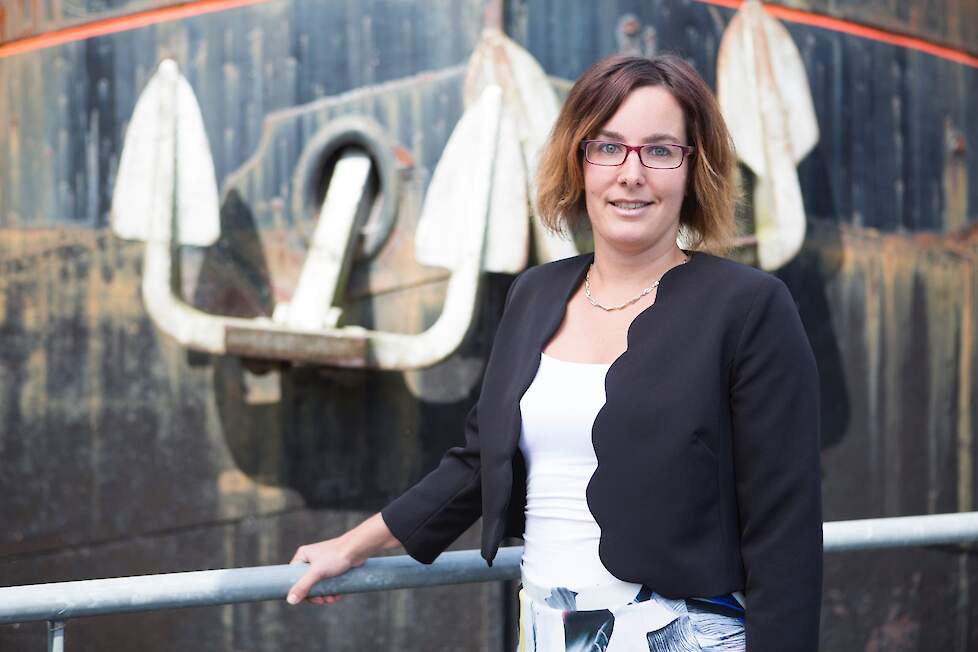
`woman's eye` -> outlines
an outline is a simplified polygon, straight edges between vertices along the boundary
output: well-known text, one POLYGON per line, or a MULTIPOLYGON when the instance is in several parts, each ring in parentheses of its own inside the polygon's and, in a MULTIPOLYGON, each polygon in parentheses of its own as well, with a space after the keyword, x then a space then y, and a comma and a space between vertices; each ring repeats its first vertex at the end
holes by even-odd
POLYGON ((647 152, 654 157, 659 158, 666 158, 671 156, 671 150, 669 147, 658 145, 660 146, 652 146, 648 148, 647 152))
POLYGON ((602 143, 599 147, 599 151, 604 154, 614 154, 620 152, 620 146, 615 143, 602 143))

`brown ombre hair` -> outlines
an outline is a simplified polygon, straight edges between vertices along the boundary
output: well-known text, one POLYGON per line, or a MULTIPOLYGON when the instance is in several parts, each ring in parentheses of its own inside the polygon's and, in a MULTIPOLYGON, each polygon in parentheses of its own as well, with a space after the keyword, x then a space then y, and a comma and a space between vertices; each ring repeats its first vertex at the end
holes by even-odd
POLYGON ((667 54, 649 58, 616 55, 597 61, 575 82, 561 110, 547 144, 542 152, 537 173, 537 209, 542 222, 553 231, 567 234, 588 225, 584 194, 583 156, 580 145, 583 140, 594 138, 633 90, 646 86, 662 86, 669 90, 683 110, 688 144, 696 148, 683 164, 691 166, 687 179, 687 193, 680 211, 680 236, 686 248, 722 253, 729 248, 736 229, 734 214, 738 193, 734 147, 714 95, 700 75, 680 57, 667 54))

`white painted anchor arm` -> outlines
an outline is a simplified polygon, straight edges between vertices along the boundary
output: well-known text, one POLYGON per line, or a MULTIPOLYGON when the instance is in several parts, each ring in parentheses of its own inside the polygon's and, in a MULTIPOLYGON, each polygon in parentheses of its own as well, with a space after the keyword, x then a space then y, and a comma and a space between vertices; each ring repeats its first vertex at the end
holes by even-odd
POLYGON ((204 245, 212 243, 218 235, 219 225, 213 167, 198 105, 191 89, 173 61, 164 60, 140 96, 125 140, 112 203, 112 226, 119 237, 146 241, 142 287, 143 300, 152 320, 163 330, 185 346, 214 353, 224 353, 224 321, 195 310, 173 296, 171 280, 173 238, 183 233, 185 243, 204 245))
POLYGON ((353 326, 302 331, 283 325, 235 326, 227 332, 229 352, 260 357, 285 357, 286 352, 293 358, 342 366, 405 370, 431 366, 450 356, 459 347, 473 322, 486 249, 487 227, 492 202, 495 162, 501 131, 501 101, 498 86, 486 89, 479 101, 463 115, 448 142, 430 183, 416 237, 418 256, 421 263, 445 265, 452 270, 442 311, 431 326, 420 334, 403 334, 373 331, 353 326), (470 157, 473 150, 483 155, 470 157))
MULTIPOLYGON (((764 151, 767 174, 759 177, 756 189, 755 201, 758 229, 758 257, 761 268, 768 270, 777 269, 792 259, 800 251, 805 235, 806 219, 792 143, 794 135, 789 129, 786 106, 793 106, 788 89, 779 87, 775 70, 789 60, 790 56, 775 61, 774 54, 792 52, 799 58, 790 37, 777 22, 764 15, 762 20, 754 25, 755 51, 760 95, 759 107, 764 128, 764 151), (780 47, 773 45, 779 36, 782 43, 780 47)), ((803 76, 803 95, 811 96, 803 76)))
POLYGON ((419 256, 425 254, 424 262, 443 262, 451 265, 453 271, 449 281, 443 310, 434 324, 419 335, 376 334, 371 336, 370 352, 380 365, 395 363, 400 368, 416 368, 429 365, 448 356, 457 349, 472 324, 485 254, 495 177, 497 155, 501 148, 500 139, 504 137, 501 92, 495 85, 484 90, 478 101, 464 113, 448 142, 434 174, 424 204, 416 238, 419 256), (454 238, 446 239, 439 229, 449 227, 454 238), (450 252, 448 258, 441 252, 450 252))
POLYGON ((212 315, 192 307, 175 295, 170 281, 172 261, 171 244, 167 241, 150 241, 146 243, 142 283, 142 297, 149 316, 159 329, 185 347, 194 350, 218 355, 227 353, 225 333, 228 327, 254 327, 254 320, 212 315))
POLYGON ((291 301, 276 308, 276 321, 282 311, 286 325, 302 329, 316 329, 335 326, 341 311, 334 306, 339 297, 342 285, 346 278, 357 240, 356 228, 371 169, 370 158, 364 153, 350 152, 342 154, 335 164, 328 188, 320 210, 312 242, 291 301))
MULTIPOLYGON (((539 157, 559 113, 560 103, 549 79, 540 65, 531 54, 496 27, 487 27, 469 61, 465 84, 465 101, 472 104, 484 89, 491 85, 498 85, 502 91, 505 114, 511 117, 522 155, 527 201, 526 207, 518 213, 531 224, 535 253, 538 262, 547 262, 573 256, 579 253, 573 240, 556 234, 543 225, 535 208, 536 186, 535 179, 539 157)), ((495 234, 495 219, 490 222, 490 242, 495 234)), ((494 259, 491 248, 487 268, 494 259)))
POLYGON ((396 369, 416 369, 430 366, 448 357, 460 346, 472 323, 479 293, 479 286, 482 273, 481 256, 476 252, 455 270, 450 278, 442 311, 434 324, 420 334, 410 335, 376 332, 367 332, 368 355, 379 368, 396 369))
POLYGON ((217 192, 213 163, 200 110, 191 86, 180 73, 174 60, 163 60, 139 97, 126 132, 112 199, 111 220, 113 230, 120 238, 145 241, 156 235, 169 238, 171 212, 167 212, 165 224, 159 222, 159 210, 173 209, 173 194, 177 196, 176 240, 183 245, 209 246, 216 241, 220 232, 217 192))
POLYGON ((796 165, 818 141, 818 127, 804 65, 795 45, 786 29, 766 13, 759 2, 750 0, 743 4, 724 33, 718 53, 717 73, 718 99, 737 149, 738 156, 757 176, 754 196, 756 241, 759 264, 765 270, 777 269, 793 258, 801 248, 805 237, 806 219, 796 165))
MULTIPOLYGON (((328 364, 402 370, 427 367, 442 361, 456 351, 472 325, 487 248, 487 230, 494 199, 500 197, 493 184, 501 170, 497 157, 505 137, 499 87, 485 89, 478 102, 467 110, 456 127, 435 170, 424 204, 416 238, 418 257, 422 263, 448 267, 451 271, 442 312, 433 324, 420 334, 401 334, 368 330, 353 326, 332 329, 333 321, 322 319, 337 293, 344 262, 352 254, 349 242, 353 237, 354 194, 343 191, 344 201, 332 201, 336 179, 331 182, 317 228, 316 241, 323 245, 309 253, 317 258, 307 262, 301 278, 311 282, 301 283, 285 324, 259 327, 234 327, 230 333, 229 351, 267 357, 272 346, 277 350, 305 351, 304 359, 314 361, 322 354, 328 364), (314 279, 325 276, 326 290, 320 284, 313 296, 314 279), (324 324, 325 328, 315 329, 316 323, 324 324)), ((352 158, 348 161, 351 187, 364 188, 368 168, 352 158)))
POLYGON ((499 88, 487 89, 471 114, 459 122, 466 127, 455 137, 457 150, 468 144, 486 153, 472 164, 458 166, 457 157, 442 162, 445 168, 459 171, 461 175, 441 181, 448 194, 434 197, 428 203, 462 228, 447 245, 456 255, 442 313, 431 327, 416 336, 372 331, 354 326, 334 328, 334 302, 351 254, 356 209, 363 192, 370 165, 363 157, 342 158, 337 166, 359 180, 339 204, 327 197, 322 234, 318 233, 310 266, 304 269, 291 318, 282 325, 263 318, 245 319, 208 314, 189 305, 176 293, 172 283, 173 258, 176 242, 188 243, 180 235, 186 230, 192 244, 207 245, 217 236, 219 225, 213 175, 198 173, 212 165, 195 98, 173 62, 164 62, 140 99, 124 149, 113 202, 113 227, 119 236, 146 241, 142 294, 149 315, 159 329, 189 349, 211 353, 329 364, 334 366, 409 369, 431 366, 452 354, 459 347, 473 320, 486 246, 487 219, 492 204, 494 169, 500 134, 501 110, 499 88), (198 189, 206 201, 195 202, 194 178, 201 178, 207 188, 198 189), (328 282, 325 292, 316 282, 324 275, 328 282), (183 134, 184 128, 202 132, 190 138, 183 134), (344 215, 331 215, 335 208, 344 215))

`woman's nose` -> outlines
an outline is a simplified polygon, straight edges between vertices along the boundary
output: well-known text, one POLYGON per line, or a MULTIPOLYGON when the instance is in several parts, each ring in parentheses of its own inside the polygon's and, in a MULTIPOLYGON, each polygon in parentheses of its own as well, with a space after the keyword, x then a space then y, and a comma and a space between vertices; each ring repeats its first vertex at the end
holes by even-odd
POLYGON ((620 165, 618 181, 620 185, 640 185, 644 183, 645 179, 645 169, 640 160, 638 152, 634 151, 629 151, 624 162, 620 165))

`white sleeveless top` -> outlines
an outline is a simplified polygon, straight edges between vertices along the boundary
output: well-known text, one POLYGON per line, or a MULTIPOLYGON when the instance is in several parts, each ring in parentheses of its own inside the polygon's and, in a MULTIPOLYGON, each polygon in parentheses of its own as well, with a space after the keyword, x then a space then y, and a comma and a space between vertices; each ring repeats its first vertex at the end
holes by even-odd
POLYGON ((519 446, 527 464, 527 494, 522 575, 529 581, 541 587, 565 587, 579 593, 583 592, 609 604, 626 604, 637 594, 641 585, 622 581, 610 574, 599 559, 598 548, 601 532, 586 502, 586 488, 597 466, 592 440, 592 428, 595 417, 605 402, 605 377, 610 364, 599 364, 568 362, 542 354, 538 372, 520 401, 522 424, 519 446))

